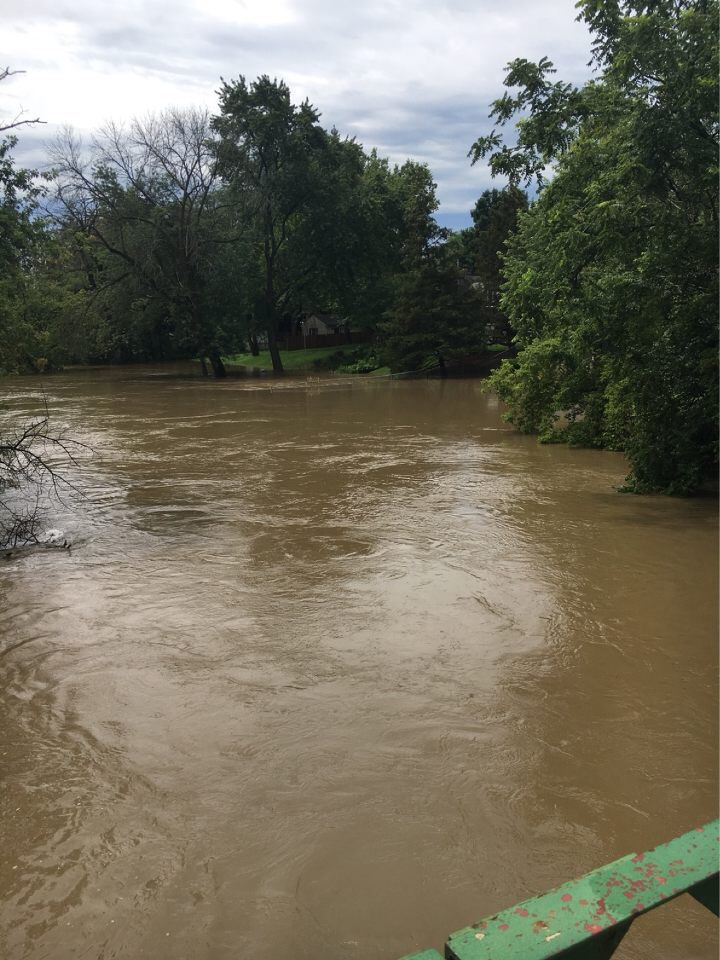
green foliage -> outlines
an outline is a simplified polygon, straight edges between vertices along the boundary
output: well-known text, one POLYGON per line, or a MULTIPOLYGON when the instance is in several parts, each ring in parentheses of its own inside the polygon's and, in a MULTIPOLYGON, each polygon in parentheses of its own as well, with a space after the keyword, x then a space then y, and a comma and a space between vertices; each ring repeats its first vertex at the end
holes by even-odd
POLYGON ((433 180, 427 166, 409 161, 394 169, 374 152, 367 156, 357 142, 321 128, 318 112, 307 102, 293 105, 287 84, 264 76, 249 84, 243 76, 230 83, 224 82, 220 92, 220 111, 211 123, 219 138, 215 146, 218 168, 230 191, 237 219, 253 250, 258 276, 254 312, 267 336, 276 371, 283 368, 276 342, 281 323, 313 309, 334 313, 364 327, 373 327, 395 295, 397 275, 414 266, 441 234, 432 216, 438 205, 433 180))
POLYGON ((506 93, 493 103, 492 115, 502 127, 517 113, 526 114, 516 123, 517 137, 515 146, 505 145, 496 130, 476 141, 469 152, 473 164, 490 153, 490 168, 493 176, 505 175, 513 186, 521 182, 529 183, 534 177, 542 185, 545 167, 565 151, 573 141, 587 112, 583 92, 569 84, 549 81, 549 77, 556 73, 552 62, 544 57, 536 64, 520 58, 509 63, 505 83, 506 88, 519 88, 515 96, 506 93))
MULTIPOLYGON (((363 348, 359 346, 340 349, 333 347, 310 348, 290 351, 281 351, 283 369, 289 372, 334 371, 344 364, 353 362, 363 348)), ((256 357, 249 353, 234 354, 227 357, 227 362, 231 365, 266 371, 272 371, 273 365, 269 351, 263 349, 256 357)))
POLYGON ((451 234, 445 246, 446 258, 471 279, 477 294, 477 301, 482 304, 486 339, 501 340, 505 348, 511 348, 515 333, 504 311, 500 309, 501 270, 508 240, 515 230, 519 214, 527 209, 528 201, 526 193, 513 185, 503 190, 492 189, 483 192, 472 211, 473 226, 451 234))
POLYGON ((501 278, 501 266, 507 240, 515 232, 519 213, 527 210, 528 204, 527 193, 511 185, 503 190, 487 190, 481 195, 471 213, 473 219, 472 244, 474 255, 474 273, 480 277, 487 293, 488 301, 495 304, 499 301, 501 278))
POLYGON ((363 156, 362 171, 351 212, 346 205, 343 217, 336 216, 337 200, 332 204, 331 217, 335 222, 334 236, 339 228, 345 231, 345 237, 338 237, 334 244, 336 261, 344 265, 344 270, 332 270, 333 284, 326 287, 325 305, 330 311, 349 318, 358 326, 376 330, 378 322, 395 299, 399 277, 419 263, 431 247, 444 236, 433 217, 438 205, 432 175, 427 165, 411 161, 393 166, 374 151, 363 156))
POLYGON ((28 316, 27 303, 29 288, 28 272, 42 238, 40 226, 34 219, 40 190, 35 184, 35 172, 16 168, 11 152, 17 141, 15 137, 10 136, 0 141, 0 372, 10 372, 32 368, 33 358, 43 352, 42 338, 28 316))
POLYGON ((343 351, 337 356, 333 367, 338 373, 349 374, 366 374, 378 370, 383 366, 382 361, 375 347, 368 345, 362 345, 347 354, 343 351))
POLYGON ((461 276, 444 248, 435 248, 413 269, 399 279, 397 298, 380 328, 384 340, 383 353, 392 370, 410 371, 436 367, 444 370, 447 363, 480 353, 486 345, 487 316, 479 293, 461 276))
MULTIPOLYGON (((544 438, 626 451, 631 468, 627 489, 685 494, 697 490, 717 466, 717 3, 625 3, 596 0, 580 4, 581 14, 595 32, 594 52, 601 76, 579 91, 546 83, 547 61, 512 72, 510 79, 523 83, 520 94, 495 103, 495 115, 503 122, 519 107, 532 111, 521 125, 517 144, 492 154, 493 169, 524 180, 538 175, 549 160, 556 160, 556 174, 529 212, 520 215, 518 232, 509 243, 502 305, 517 333, 520 355, 497 370, 491 381, 509 407, 509 418, 523 430, 539 432, 544 438)), ((500 144, 496 139, 476 144, 478 156, 500 144)))
POLYGON ((216 376, 224 375, 222 356, 267 338, 276 371, 282 369, 277 337, 312 312, 335 314, 345 327, 374 329, 396 297, 401 276, 414 269, 443 234, 435 222, 436 189, 427 166, 410 161, 396 167, 334 130, 326 131, 310 103, 293 104, 287 84, 264 76, 249 84, 243 77, 222 85, 218 115, 211 119, 204 111, 172 110, 121 126, 110 124, 84 144, 70 130, 61 135, 50 152, 54 169, 51 201, 41 219, 33 176, 12 166, 9 141, 0 146, 0 279, 0 370, 32 369, 72 362, 137 362, 198 356, 210 360, 216 376))
POLYGON ((208 116, 201 111, 171 111, 133 123, 126 129, 111 125, 85 149, 70 133, 59 140, 53 152, 56 174, 54 209, 57 233, 68 250, 75 270, 74 282, 87 292, 87 305, 95 319, 94 347, 108 360, 165 359, 199 352, 216 358, 222 346, 231 346, 232 335, 223 325, 224 318, 213 299, 219 273, 226 272, 223 281, 231 290, 237 285, 227 262, 216 250, 232 227, 220 206, 211 154, 208 145, 208 116))
POLYGON ((320 114, 306 101, 298 106, 292 103, 289 89, 285 83, 262 76, 249 85, 241 75, 235 82, 223 82, 220 92, 220 113, 212 119, 212 128, 220 137, 214 146, 218 170, 230 187, 236 204, 236 217, 257 251, 253 258, 260 268, 256 305, 266 332, 275 371, 282 372, 282 364, 277 345, 278 324, 282 314, 291 311, 305 284, 317 269, 321 256, 328 248, 322 224, 328 225, 328 201, 342 179, 332 161, 346 159, 338 138, 333 144, 318 122, 320 114))

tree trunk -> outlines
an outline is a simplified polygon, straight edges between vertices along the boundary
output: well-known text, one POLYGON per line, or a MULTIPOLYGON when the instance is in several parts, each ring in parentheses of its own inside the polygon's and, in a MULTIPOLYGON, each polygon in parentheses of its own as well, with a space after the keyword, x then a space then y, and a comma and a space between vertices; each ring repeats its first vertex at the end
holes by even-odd
POLYGON ((200 359, 202 374, 204 377, 208 377, 209 373, 205 356, 201 356, 200 359))
POLYGON ((274 373, 280 374, 284 372, 277 343, 276 328, 276 307, 274 289, 274 247, 271 203, 267 202, 265 214, 265 237, 264 244, 265 266, 265 318, 267 330, 269 352, 271 356, 274 373))
POLYGON ((268 341, 268 346, 272 361, 274 373, 281 374, 284 372, 277 342, 276 333, 274 326, 274 320, 269 320, 267 331, 268 341))
POLYGON ((215 378, 219 379, 227 377, 227 372, 221 357, 217 350, 213 350, 210 354, 210 360, 215 378))
POLYGON ((259 351, 260 353, 257 337, 255 333, 250 333, 248 337, 251 355, 255 357, 259 356, 259 351))

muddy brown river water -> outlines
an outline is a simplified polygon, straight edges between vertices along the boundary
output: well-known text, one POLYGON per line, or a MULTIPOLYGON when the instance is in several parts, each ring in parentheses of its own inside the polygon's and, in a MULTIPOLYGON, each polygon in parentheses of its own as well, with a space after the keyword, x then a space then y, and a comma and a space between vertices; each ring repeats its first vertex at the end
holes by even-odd
MULTIPOLYGON (((247 379, 216 383, 131 368, 69 373, 42 381, 54 422, 93 447, 94 455, 69 472, 84 496, 70 490, 47 521, 72 540, 72 550, 39 552, 0 561, 0 956, 5 960, 275 960, 392 960, 419 947, 440 946, 450 931, 627 853, 649 847, 713 818, 717 810, 717 506, 714 501, 631 497, 614 492, 626 469, 621 455, 541 446, 504 425, 499 404, 474 381, 247 379)), ((716 958, 716 924, 700 906, 686 896, 636 922, 617 958, 716 958)), ((3 383, 6 415, 29 416, 43 399, 38 379, 17 379, 3 383)))

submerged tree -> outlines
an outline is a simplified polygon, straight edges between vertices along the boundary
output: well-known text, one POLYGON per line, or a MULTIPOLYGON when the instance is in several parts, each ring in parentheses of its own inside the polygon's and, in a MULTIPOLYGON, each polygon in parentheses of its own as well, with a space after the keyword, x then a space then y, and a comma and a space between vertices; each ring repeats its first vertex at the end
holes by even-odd
POLYGON ((522 110, 515 146, 504 145, 496 131, 473 145, 474 160, 489 155, 493 173, 506 175, 512 183, 542 181, 548 164, 556 164, 556 173, 528 214, 521 215, 518 233, 510 242, 502 304, 517 332, 518 360, 505 362, 491 381, 509 407, 512 423, 547 438, 626 451, 632 469, 626 485, 633 490, 684 493, 698 489, 717 465, 717 255, 718 229, 717 2, 582 0, 579 12, 594 34, 593 59, 600 76, 580 89, 553 81, 551 62, 514 61, 505 82, 513 90, 494 103, 493 115, 502 126, 522 110))
MULTIPOLYGON (((57 498, 62 492, 76 489, 66 476, 66 467, 78 464, 78 458, 89 449, 84 444, 62 435, 51 429, 47 406, 43 414, 14 429, 6 428, 0 436, 0 548, 4 549, 36 543, 40 540, 44 510, 49 494, 57 498)), ((65 541, 51 545, 68 546, 65 541)))

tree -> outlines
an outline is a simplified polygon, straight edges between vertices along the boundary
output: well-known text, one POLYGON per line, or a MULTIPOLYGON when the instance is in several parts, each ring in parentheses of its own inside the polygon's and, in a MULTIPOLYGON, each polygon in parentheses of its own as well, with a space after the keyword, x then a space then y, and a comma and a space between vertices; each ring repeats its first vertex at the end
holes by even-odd
POLYGON ((328 220, 335 225, 327 234, 332 243, 336 265, 334 291, 330 301, 335 311, 350 318, 355 323, 382 336, 385 330, 382 320, 397 298, 402 278, 419 267, 431 250, 444 240, 445 232, 435 223, 434 214, 438 206, 432 175, 427 165, 408 160, 401 165, 392 165, 373 150, 367 155, 352 141, 360 156, 360 177, 355 179, 343 202, 333 197, 328 209, 328 220))
POLYGON ((367 156, 359 142, 320 127, 318 112, 308 103, 293 105, 287 84, 264 76, 249 85, 243 77, 231 83, 224 82, 220 95, 220 112, 211 123, 219 138, 216 147, 219 170, 235 205, 239 237, 256 255, 246 256, 247 274, 257 291, 253 313, 262 320, 276 373, 283 370, 276 339, 281 320, 301 317, 308 309, 332 312, 373 329, 394 295, 396 275, 418 259, 440 234, 432 215, 436 208, 435 187, 428 167, 410 161, 394 169, 374 152, 367 156))
POLYGON ((29 364, 34 353, 34 330, 27 321, 24 308, 27 283, 26 272, 34 248, 40 239, 40 228, 33 218, 37 205, 38 189, 34 183, 35 172, 16 168, 11 152, 17 141, 15 137, 11 136, 0 141, 0 332, 0 372, 11 372, 29 364))
MULTIPOLYGON (((34 252, 42 238, 41 225, 36 218, 38 198, 42 193, 36 182, 37 172, 16 167, 12 152, 17 143, 17 137, 10 132, 21 126, 41 122, 36 119, 22 119, 22 113, 0 123, 0 134, 10 134, 0 139, 0 374, 14 371, 31 364, 37 341, 36 332, 28 321, 25 308, 27 288, 27 274, 34 252)), ((0 82, 20 72, 6 67, 0 71, 0 82)))
POLYGON ((262 290, 259 305, 275 372, 283 372, 277 342, 278 323, 282 312, 317 265, 316 253, 303 242, 312 228, 312 215, 322 207, 325 173, 329 158, 327 134, 319 124, 319 114, 307 100, 298 106, 292 103, 289 89, 285 83, 262 76, 249 85, 241 75, 235 82, 223 82, 220 92, 220 113, 212 118, 211 125, 220 138, 216 145, 217 169, 230 185, 236 202, 238 221, 256 242, 262 279, 262 290))
MULTIPOLYGON (((225 375, 220 348, 230 337, 206 302, 206 274, 211 270, 217 245, 228 239, 218 227, 220 221, 214 164, 208 140, 210 133, 207 112, 170 110, 156 117, 133 121, 128 129, 111 124, 85 149, 70 131, 57 140, 52 156, 56 167, 56 202, 62 208, 61 224, 72 225, 87 278, 102 312, 115 312, 115 323, 136 342, 155 342, 155 355, 163 356, 163 343, 182 354, 209 357, 216 377, 225 375)), ((230 228, 225 217, 222 229, 230 228)))
POLYGON ((433 248, 447 238, 447 231, 437 225, 434 215, 439 206, 436 194, 437 185, 427 164, 409 160, 393 170, 394 189, 399 210, 400 232, 400 253, 402 266, 406 268, 414 268, 426 258, 433 248))
POLYGON ((543 181, 547 164, 555 163, 555 174, 529 212, 520 216, 518 233, 509 241, 502 305, 517 333, 520 357, 504 364, 491 381, 509 407, 509 418, 522 429, 540 432, 544 438, 624 450, 630 462, 629 490, 686 493, 698 489, 717 464, 717 43, 717 2, 582 0, 579 13, 594 33, 593 60, 599 76, 580 89, 551 81, 552 63, 512 62, 505 83, 520 90, 495 102, 493 114, 502 126, 519 110, 527 114, 519 123, 516 144, 507 147, 495 130, 473 146, 474 159, 489 155, 492 172, 506 175, 512 183, 543 181))
MULTIPOLYGON (((40 124, 44 122, 37 117, 33 118, 24 118, 22 109, 13 118, 0 122, 0 134, 4 133, 10 130, 16 129, 22 126, 40 124)), ((13 70, 8 66, 0 69, 0 83, 10 77, 18 75, 25 72, 20 70, 13 70)))
MULTIPOLYGON (((40 190, 34 183, 35 172, 15 168, 11 152, 17 141, 13 135, 0 140, 0 373, 14 371, 30 360, 37 342, 37 332, 27 318, 28 272, 42 240, 42 223, 35 217, 40 190)), ((0 547, 5 548, 39 540, 41 513, 41 493, 48 484, 55 490, 66 482, 56 467, 58 453, 74 459, 81 446, 51 432, 46 409, 45 415, 13 431, 5 426, 0 434, 0 547)), ((19 115, 9 121, 0 123, 0 134, 38 120, 22 120, 19 115)), ((0 82, 14 73, 6 68, 0 72, 0 82)))
POLYGON ((507 242, 517 227, 518 215, 528 209, 527 193, 512 185, 502 190, 493 189, 484 191, 471 212, 474 226, 458 232, 450 238, 450 248, 459 266, 474 276, 481 287, 483 303, 487 314, 487 324, 495 329, 495 336, 511 347, 515 331, 511 326, 506 315, 500 308, 501 269, 507 242))
MULTIPOLYGON (((67 463, 78 464, 78 458, 87 448, 82 444, 51 431, 47 407, 43 415, 26 423, 13 431, 5 430, 0 437, 0 550, 40 542, 43 496, 49 487, 57 497, 61 488, 75 489, 58 467, 59 457, 67 463)), ((68 546, 64 543, 54 545, 68 546)))
POLYGON ((482 193, 471 213, 473 221, 473 245, 475 256, 475 272, 481 279, 489 306, 498 308, 500 295, 502 261, 507 241, 516 230, 519 214, 528 209, 528 198, 525 192, 514 186, 510 186, 502 190, 487 190, 482 193))
POLYGON ((399 277, 394 303, 388 311, 382 329, 385 357, 394 370, 413 371, 435 366, 445 376, 448 363, 477 356, 487 345, 486 331, 488 318, 479 293, 459 272, 449 251, 444 247, 436 247, 429 251, 422 261, 399 277))

